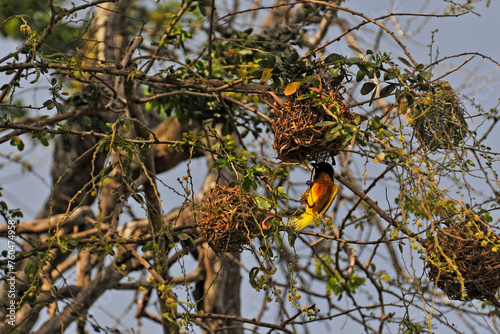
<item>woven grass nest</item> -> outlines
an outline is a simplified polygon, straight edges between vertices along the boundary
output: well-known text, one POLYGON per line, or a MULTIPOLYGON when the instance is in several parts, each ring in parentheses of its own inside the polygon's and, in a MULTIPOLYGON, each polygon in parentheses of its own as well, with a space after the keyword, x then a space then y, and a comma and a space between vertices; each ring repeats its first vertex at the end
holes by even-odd
POLYGON ((422 94, 420 98, 415 101, 410 116, 413 120, 412 126, 419 141, 431 150, 444 149, 448 150, 455 146, 459 145, 463 142, 467 135, 467 125, 464 118, 465 110, 458 96, 448 83, 443 81, 439 81, 429 86, 429 92, 422 94))
POLYGON ((221 254, 227 252, 241 252, 245 246, 249 244, 252 239, 261 234, 261 229, 259 224, 266 218, 267 212, 258 208, 253 200, 258 196, 251 194, 238 187, 232 187, 221 185, 214 185, 205 198, 202 208, 201 219, 198 223, 198 227, 215 254, 221 254))
POLYGON ((330 121, 338 121, 333 117, 338 117, 340 123, 352 123, 353 115, 344 103, 342 95, 336 91, 321 90, 317 88, 308 88, 316 93, 317 97, 304 98, 304 94, 296 94, 287 97, 284 104, 275 97, 276 103, 272 112, 274 119, 270 128, 274 135, 274 141, 273 146, 277 153, 277 157, 284 162, 301 163, 306 160, 313 161, 321 161, 338 154, 343 147, 343 137, 339 136, 331 141, 326 140, 326 136, 331 127, 327 126, 316 126, 317 122, 330 121))
POLYGON ((433 280, 442 291, 452 300, 470 300, 474 299, 485 300, 494 298, 500 287, 500 236, 493 231, 490 226, 479 221, 471 220, 467 222, 457 222, 437 232, 434 238, 427 239, 426 249, 427 253, 426 272, 429 279, 433 280), (451 269, 454 264, 456 269, 451 269), (439 251, 438 245, 442 248, 439 251))

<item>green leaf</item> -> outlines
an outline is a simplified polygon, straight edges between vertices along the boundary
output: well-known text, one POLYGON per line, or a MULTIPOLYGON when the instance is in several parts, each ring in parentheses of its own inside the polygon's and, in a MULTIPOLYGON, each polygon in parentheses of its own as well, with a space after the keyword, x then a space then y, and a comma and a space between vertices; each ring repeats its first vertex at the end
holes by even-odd
POLYGON ((384 73, 384 80, 389 81, 387 80, 391 80, 397 78, 398 71, 394 70, 389 70, 389 71, 384 73))
POLYGON ((40 72, 38 68, 39 67, 34 66, 36 67, 34 67, 36 71, 36 75, 35 79, 30 82, 30 84, 34 84, 39 80, 40 76, 40 72))
POLYGON ((42 145, 46 147, 49 146, 49 143, 46 137, 44 136, 40 137, 39 139, 42 145))
POLYGON ((287 58, 288 63, 292 64, 296 62, 297 62, 297 61, 299 57, 298 53, 295 50, 288 58, 288 60, 287 58))
POLYGON ((189 237, 189 235, 185 233, 181 233, 177 235, 178 239, 181 240, 187 240, 189 237))
POLYGON ((359 63, 363 61, 364 60, 358 57, 352 57, 347 59, 350 63, 355 64, 359 63))
POLYGON ((256 280, 256 278, 260 270, 260 268, 258 267, 253 267, 250 271, 249 273, 249 277, 250 283, 253 288, 259 289, 263 286, 256 280))
POLYGON ((37 265, 32 261, 28 261, 25 265, 24 272, 27 276, 28 275, 36 271, 37 265))
POLYGON ((259 96, 257 95, 253 95, 253 102, 256 106, 257 105, 259 104, 259 96))
POLYGON ((324 121, 320 122, 317 122, 315 125, 316 127, 329 126, 335 125, 337 123, 330 121, 324 121))
POLYGON ((363 122, 367 120, 368 118, 367 116, 363 115, 356 114, 354 118, 354 123, 355 125, 359 125, 363 122))
POLYGON ((284 191, 284 187, 281 186, 277 188, 278 193, 279 197, 286 199, 290 199, 290 198, 284 191))
POLYGON ((82 239, 80 238, 68 238, 68 243, 72 246, 77 246, 82 239))
POLYGON ((50 100, 46 100, 43 104, 43 106, 44 106, 49 110, 53 109, 55 106, 55 102, 53 100, 49 99, 50 100))
POLYGON ((257 78, 262 76, 262 71, 260 70, 254 70, 256 71, 252 71, 249 75, 251 77, 255 77, 257 78))
POLYGON ((361 94, 363 95, 367 95, 368 94, 375 89, 377 85, 375 83, 371 82, 367 82, 362 86, 361 90, 361 94))
POLYGON ((380 277, 383 281, 388 282, 392 281, 391 277, 387 274, 385 273, 380 276, 380 277))
POLYGON ((381 89, 380 93, 380 97, 383 98, 388 96, 396 89, 396 85, 390 84, 381 89))
POLYGON ((177 324, 176 319, 172 319, 167 312, 166 312, 162 314, 162 317, 166 319, 171 323, 175 326, 174 327, 171 331, 171 334, 178 334, 180 331, 180 326, 177 324))
POLYGON ((424 72, 420 72, 419 71, 418 76, 426 80, 431 78, 434 75, 430 72, 428 72, 422 71, 424 72))
POLYGON ((294 248, 295 243, 297 236, 296 232, 294 227, 290 226, 288 228, 287 226, 288 238, 289 246, 292 248, 294 248))
POLYGON ((244 156, 248 158, 254 158, 255 156, 256 155, 246 150, 242 149, 237 149, 238 153, 239 153, 244 156))
POLYGON ((286 169, 282 168, 278 168, 274 171, 274 175, 278 177, 283 178, 287 176, 288 175, 288 171, 287 173, 286 169))
POLYGON ((329 132, 333 134, 338 132, 342 127, 342 124, 340 124, 330 130, 329 132))
POLYGON ((258 64, 263 68, 267 69, 270 68, 274 68, 275 64, 275 60, 273 56, 272 60, 271 58, 260 60, 258 64))
POLYGON ((66 106, 62 103, 56 102, 55 105, 58 113, 61 114, 65 114, 67 110, 66 111, 66 106))
POLYGON ((25 146, 23 141, 22 141, 20 137, 16 136, 11 139, 10 144, 13 146, 17 146, 17 147, 19 151, 23 151, 25 146))
POLYGON ((328 141, 332 141, 339 137, 341 135, 340 131, 334 131, 336 132, 330 131, 326 134, 326 140, 328 141))
POLYGON ((377 91, 378 90, 374 89, 370 99, 369 105, 370 107, 373 103, 375 99, 377 92, 377 91))
POLYGON ((359 70, 363 72, 365 75, 371 77, 369 78, 373 78, 373 70, 375 69, 368 70, 368 69, 365 65, 361 64, 356 65, 358 66, 359 70))
POLYGON ((398 57, 398 58, 402 63, 408 67, 412 68, 412 66, 410 62, 409 61, 402 57, 398 57))
POLYGON ((151 243, 148 243, 141 248, 141 251, 145 253, 145 252, 152 251, 154 248, 154 242, 149 242, 151 243))
POLYGON ((197 7, 199 10, 201 15, 205 17, 206 15, 207 17, 207 12, 206 10, 205 3, 201 2, 197 7))
POLYGON ((212 168, 222 168, 226 166, 227 164, 227 160, 223 158, 221 159, 220 159, 214 162, 214 165, 213 163, 212 168))
POLYGON ((356 81, 359 82, 361 82, 363 79, 365 75, 365 73, 361 70, 360 69, 357 73, 356 77, 356 81))
POLYGON ((66 239, 62 239, 59 244, 60 248, 59 248, 62 253, 66 253, 69 250, 68 245, 68 241, 66 239))
POLYGON ((177 236, 181 242, 181 245, 187 250, 194 248, 196 245, 193 239, 189 235, 185 233, 182 233, 178 235, 177 236))
POLYGON ((266 166, 257 164, 254 164, 252 167, 252 169, 256 172, 264 173, 268 171, 267 170, 266 166))
POLYGON ((90 117, 85 115, 81 117, 81 124, 86 127, 89 128, 92 126, 92 122, 90 117))
POLYGON ((359 54, 363 54, 363 52, 359 49, 351 45, 348 45, 349 48, 355 52, 359 54))
POLYGON ((334 53, 332 54, 331 54, 324 59, 324 62, 327 64, 332 64, 337 61, 343 59, 343 57, 341 55, 334 53))
MULTIPOLYGON (((274 254, 272 248, 268 246, 262 246, 258 248, 260 249, 259 250, 263 252, 263 254, 265 254, 271 258, 275 255, 274 254)), ((276 240, 276 243, 279 244, 281 243, 281 240, 276 240)))
POLYGON ((257 197, 253 199, 257 207, 262 210, 270 210, 272 207, 272 203, 269 199, 261 197, 257 197))

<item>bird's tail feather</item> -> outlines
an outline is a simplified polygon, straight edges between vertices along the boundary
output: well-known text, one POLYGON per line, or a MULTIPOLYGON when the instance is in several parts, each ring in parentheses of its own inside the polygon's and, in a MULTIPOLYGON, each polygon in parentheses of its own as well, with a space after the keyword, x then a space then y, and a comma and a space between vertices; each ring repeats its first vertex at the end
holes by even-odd
POLYGON ((308 225, 314 222, 315 218, 316 217, 312 214, 305 212, 300 216, 290 220, 290 224, 293 226, 297 229, 302 229, 308 225))

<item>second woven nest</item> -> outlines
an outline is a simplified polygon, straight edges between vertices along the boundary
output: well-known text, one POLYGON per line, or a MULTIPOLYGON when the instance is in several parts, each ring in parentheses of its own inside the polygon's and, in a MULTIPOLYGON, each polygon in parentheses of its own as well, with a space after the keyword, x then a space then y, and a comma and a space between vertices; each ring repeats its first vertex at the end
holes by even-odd
POLYGON ((329 91, 312 88, 310 90, 316 93, 316 97, 305 98, 304 94, 296 96, 289 96, 284 103, 278 103, 273 112, 275 118, 270 128, 274 135, 274 142, 273 146, 277 153, 277 157, 284 162, 299 163, 306 161, 319 161, 336 156, 343 147, 343 137, 339 136, 333 140, 327 140, 327 133, 331 130, 331 126, 316 126, 317 123, 328 121, 342 123, 351 123, 353 118, 352 114, 344 103, 342 95, 336 91, 329 91))
POLYGON ((464 118, 465 110, 459 98, 448 82, 438 81, 428 87, 429 91, 421 95, 421 97, 415 101, 410 115, 414 120, 412 124, 418 140, 431 150, 443 149, 448 150, 463 143, 468 134, 467 125, 464 118))
POLYGON ((197 224, 202 234, 216 255, 228 252, 241 252, 253 239, 261 234, 261 228, 259 224, 266 218, 267 212, 258 208, 254 200, 258 196, 247 192, 238 187, 231 187, 217 184, 210 190, 205 199, 202 208, 201 219, 197 224))
POLYGON ((427 275, 452 300, 470 300, 474 299, 487 300, 494 297, 500 288, 500 236, 493 232, 489 225, 479 221, 468 221, 455 223, 446 228, 440 229, 433 238, 429 238, 426 245, 427 259, 426 265, 427 275))

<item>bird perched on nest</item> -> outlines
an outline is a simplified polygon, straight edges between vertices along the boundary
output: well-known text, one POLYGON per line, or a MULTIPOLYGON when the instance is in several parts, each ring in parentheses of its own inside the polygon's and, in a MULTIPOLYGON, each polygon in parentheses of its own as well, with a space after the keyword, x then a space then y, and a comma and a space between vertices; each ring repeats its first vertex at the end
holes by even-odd
POLYGON ((314 222, 317 218, 321 218, 323 214, 327 211, 336 196, 338 189, 333 180, 333 168, 329 163, 323 162, 318 163, 313 163, 314 171, 314 175, 313 182, 309 184, 309 188, 301 195, 301 202, 305 202, 306 207, 304 213, 298 217, 291 219, 289 223, 297 229, 301 229, 314 222))

